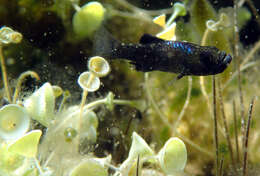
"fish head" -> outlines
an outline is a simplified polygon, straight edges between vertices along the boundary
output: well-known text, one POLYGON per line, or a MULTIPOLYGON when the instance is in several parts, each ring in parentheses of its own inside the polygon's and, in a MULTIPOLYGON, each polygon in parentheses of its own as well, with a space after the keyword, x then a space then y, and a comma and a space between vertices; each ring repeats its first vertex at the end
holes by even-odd
POLYGON ((226 69, 231 62, 232 60, 232 58, 230 54, 226 54, 226 52, 222 51, 221 51, 215 47, 206 47, 205 50, 200 53, 200 61, 205 67, 207 69, 208 75, 212 75, 216 74, 221 73, 226 69))

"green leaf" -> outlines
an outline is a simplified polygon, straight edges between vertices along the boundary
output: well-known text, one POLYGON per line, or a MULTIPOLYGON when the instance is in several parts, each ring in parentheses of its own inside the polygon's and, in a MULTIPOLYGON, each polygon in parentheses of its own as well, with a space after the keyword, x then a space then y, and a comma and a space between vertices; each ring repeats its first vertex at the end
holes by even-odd
POLYGON ((178 172, 182 172, 184 169, 186 165, 187 159, 187 152, 185 144, 184 145, 183 141, 176 137, 173 137, 168 140, 158 154, 159 163, 163 171, 167 174, 174 174, 178 172))
POLYGON ((31 131, 15 141, 11 144, 9 145, 8 150, 8 151, 16 153, 26 157, 33 158, 35 158, 37 153, 38 146, 39 140, 42 134, 42 131, 40 130, 34 130, 32 131, 31 131))
POLYGON ((107 176, 108 174, 107 169, 102 166, 99 162, 93 159, 89 159, 85 161, 84 161, 77 166, 73 169, 69 176, 107 176))

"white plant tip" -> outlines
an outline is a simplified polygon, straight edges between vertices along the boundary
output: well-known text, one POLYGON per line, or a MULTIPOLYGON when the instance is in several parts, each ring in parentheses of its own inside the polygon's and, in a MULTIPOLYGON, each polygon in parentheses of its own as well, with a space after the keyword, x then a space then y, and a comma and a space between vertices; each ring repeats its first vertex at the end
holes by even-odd
POLYGON ((140 136, 135 132, 133 132, 132 139, 132 144, 130 149, 128 158, 131 160, 131 159, 135 159, 139 156, 141 158, 154 155, 154 152, 153 151, 141 136, 140 136))
POLYGON ((145 160, 148 161, 148 158, 154 156, 154 152, 153 151, 141 136, 140 136, 135 132, 133 132, 132 137, 132 142, 129 153, 128 158, 122 163, 120 167, 120 171, 116 172, 116 176, 120 175, 121 176, 127 175, 129 176, 133 176, 137 174, 134 174, 137 166, 137 160, 139 155, 140 163, 140 167, 142 167, 142 164, 145 160))
POLYGON ((53 89, 50 83, 47 82, 36 91, 28 98, 25 100, 24 105, 31 117, 39 122, 43 125, 47 127, 53 119, 54 115, 55 101, 55 97, 53 89))
POLYGON ((221 13, 219 21, 216 22, 212 20, 208 20, 206 23, 207 28, 210 30, 215 32, 216 31, 223 28, 224 27, 228 27, 230 25, 230 21, 228 17, 225 13, 221 13))
POLYGON ((88 67, 90 71, 96 75, 98 77, 103 77, 107 75, 110 71, 110 67, 108 62, 102 57, 98 56, 94 56, 96 57, 91 57, 88 63, 88 67))
POLYGON ((99 89, 100 85, 100 79, 94 75, 90 72, 84 72, 81 74, 80 75, 78 79, 78 83, 83 90, 84 88, 84 90, 89 92, 93 92, 99 89))
POLYGON ((19 43, 22 39, 22 34, 18 32, 15 31, 9 27, 4 27, 6 26, 0 28, 0 45, 1 43, 4 44, 15 43, 19 43))
POLYGON ((82 162, 73 169, 69 176, 108 176, 107 168, 104 167, 100 162, 95 160, 96 159, 88 159, 82 162))
POLYGON ((63 91, 61 87, 54 85, 52 86, 54 94, 54 95, 56 98, 62 95, 63 93, 63 91))
POLYGON ((187 159, 187 152, 185 144, 184 145, 183 141, 176 137, 173 137, 168 140, 158 154, 157 158, 158 156, 159 163, 163 171, 167 174, 174 174, 183 171, 186 165, 187 159))
POLYGON ((29 116, 24 108, 20 106, 13 104, 3 106, 0 110, 0 137, 4 139, 5 140, 12 140, 18 138, 24 134, 28 129, 30 124, 30 120, 29 116))
POLYGON ((207 28, 212 31, 217 31, 218 29, 218 23, 212 20, 208 20, 206 23, 207 28))
POLYGON ((186 11, 185 5, 182 3, 177 2, 175 3, 174 4, 174 13, 178 13, 178 15, 183 16, 185 16, 187 12, 186 11))

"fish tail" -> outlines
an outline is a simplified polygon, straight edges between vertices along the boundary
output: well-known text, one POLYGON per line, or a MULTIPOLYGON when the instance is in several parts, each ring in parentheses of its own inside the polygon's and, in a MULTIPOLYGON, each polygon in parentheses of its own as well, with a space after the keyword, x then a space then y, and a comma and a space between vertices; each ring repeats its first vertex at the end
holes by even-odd
POLYGON ((117 40, 103 27, 101 27, 96 33, 94 37, 93 50, 93 55, 96 55, 101 56, 108 59, 113 59, 117 58, 117 55, 115 53, 116 49, 120 47, 121 43, 117 40))

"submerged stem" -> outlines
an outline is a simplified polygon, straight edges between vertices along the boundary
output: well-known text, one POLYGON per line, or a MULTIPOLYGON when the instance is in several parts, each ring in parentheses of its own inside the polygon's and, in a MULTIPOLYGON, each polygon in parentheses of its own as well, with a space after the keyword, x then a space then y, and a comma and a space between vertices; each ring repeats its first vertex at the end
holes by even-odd
POLYGON ((246 57, 241 64, 241 66, 245 65, 254 55, 256 52, 260 47, 260 40, 259 40, 250 51, 246 57))
POLYGON ((151 103, 152 106, 155 111, 156 111, 160 118, 169 129, 173 128, 172 127, 167 118, 159 108, 152 95, 149 85, 148 81, 149 77, 149 73, 145 73, 145 89, 147 96, 147 97, 151 103))
POLYGON ((44 171, 42 169, 38 160, 36 159, 38 158, 33 158, 34 160, 35 165, 38 170, 40 175, 44 175, 44 171))
MULTIPOLYGON (((172 129, 172 127, 167 118, 161 111, 158 106, 153 97, 148 83, 149 73, 145 73, 145 89, 147 96, 148 100, 153 104, 151 104, 155 111, 159 116, 161 119, 169 129, 172 129)), ((175 129, 174 133, 184 140, 186 142, 199 151, 207 155, 212 157, 213 155, 208 151, 204 149, 198 145, 194 143, 189 139, 182 135, 175 129)))
MULTIPOLYGON (((204 77, 202 76, 200 76, 200 83, 201 91, 206 100, 208 107, 208 109, 211 115, 212 111, 209 98, 208 93, 206 91, 204 81, 204 77)), ((204 46, 206 45, 206 41, 209 33, 211 31, 207 28, 204 33, 201 41, 201 45, 204 46)))
POLYGON ((250 104, 248 115, 248 119, 247 126, 245 134, 244 148, 244 152, 243 167, 243 176, 247 176, 248 175, 247 171, 248 155, 248 143, 249 133, 252 116, 252 114, 255 98, 256 97, 253 97, 250 104))
POLYGON ((212 114, 212 111, 209 98, 208 93, 206 91, 204 81, 204 77, 202 76, 200 76, 200 81, 201 91, 203 95, 206 100, 206 101, 208 108, 210 114, 212 114))
POLYGON ((210 31, 207 27, 204 33, 201 41, 201 45, 204 46, 206 45, 207 38, 209 34, 210 31))
POLYGON ((79 118, 80 118, 79 121, 79 130, 80 132, 82 119, 83 110, 86 100, 88 93, 88 91, 84 90, 82 96, 82 98, 80 107, 80 111, 79 118))
POLYGON ((219 175, 222 176, 223 176, 223 165, 224 161, 223 156, 220 161, 219 175))
POLYGON ((0 47, 0 60, 1 64, 2 76, 3 81, 6 95, 8 99, 9 103, 10 102, 12 101, 11 97, 11 93, 10 92, 8 80, 7 75, 5 60, 3 54, 3 50, 1 44, 0 47))
MULTIPOLYGON (((237 0, 234 0, 234 35, 234 42, 235 40, 234 49, 234 55, 235 65, 238 72, 238 87, 240 103, 240 108, 241 124, 242 142, 242 143, 246 142, 244 141, 245 125, 244 109, 244 104, 242 88, 241 79, 240 61, 239 52, 239 44, 238 46, 239 40, 239 31, 237 19, 238 4, 237 0)), ((244 152, 244 147, 243 150, 244 152)))
POLYGON ((218 142, 218 129, 217 131, 218 127, 217 118, 216 101, 216 90, 215 77, 213 74, 212 78, 212 82, 213 86, 212 85, 213 91, 212 90, 213 94, 213 111, 214 127, 214 137, 215 147, 216 159, 215 164, 216 162, 216 176, 219 176, 218 170, 219 168, 219 162, 218 164, 219 159, 218 142))
POLYGON ((228 145, 230 156, 234 170, 235 172, 235 163, 234 159, 232 146, 229 132, 227 121, 225 113, 224 103, 223 105, 222 91, 220 90, 222 90, 220 81, 218 81, 218 89, 219 97, 220 109, 222 113, 223 123, 224 123, 225 135, 228 145))
POLYGON ((173 125, 173 130, 174 132, 177 128, 182 118, 183 117, 186 110, 189 104, 191 94, 192 84, 192 77, 190 76, 188 76, 188 87, 187 96, 185 102, 181 111, 176 121, 174 127, 173 125))
POLYGON ((211 157, 215 157, 214 156, 210 151, 208 151, 205 149, 196 144, 186 137, 181 134, 177 131, 175 131, 176 135, 180 137, 180 138, 191 146, 196 149, 202 153, 203 153, 211 157))
POLYGON ((233 101, 233 114, 234 126, 235 138, 236 148, 237 162, 238 164, 240 161, 239 151, 238 136, 238 132, 237 121, 236 106, 234 99, 233 101))
POLYGON ((260 26, 260 21, 258 13, 259 9, 257 9, 254 5, 253 1, 251 0, 246 0, 247 4, 248 4, 252 11, 255 16, 255 19, 258 25, 259 28, 260 26))

